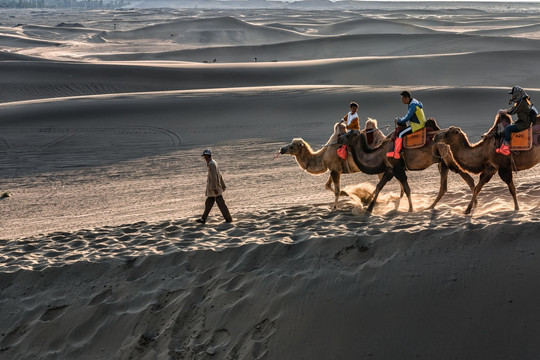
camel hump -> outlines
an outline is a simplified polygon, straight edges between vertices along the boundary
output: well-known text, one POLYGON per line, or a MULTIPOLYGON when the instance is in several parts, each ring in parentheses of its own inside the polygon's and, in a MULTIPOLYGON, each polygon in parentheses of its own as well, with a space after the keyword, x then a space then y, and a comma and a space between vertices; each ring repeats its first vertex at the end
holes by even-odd
POLYGON ((425 126, 426 128, 430 128, 433 132, 434 131, 440 130, 440 128, 437 123, 435 119, 433 118, 429 118, 426 122, 425 126))

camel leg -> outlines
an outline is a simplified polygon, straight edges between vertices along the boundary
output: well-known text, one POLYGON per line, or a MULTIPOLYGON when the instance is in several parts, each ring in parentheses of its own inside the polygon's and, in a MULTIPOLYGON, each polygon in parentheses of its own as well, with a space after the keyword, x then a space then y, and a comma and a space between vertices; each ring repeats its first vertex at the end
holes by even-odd
MULTIPOLYGON (((475 187, 474 180, 471 175, 465 172, 461 171, 456 171, 462 178, 467 184, 472 192, 474 192, 475 187)), ((475 199, 473 206, 474 208, 477 204, 477 199, 475 199)))
POLYGON ((474 180, 471 175, 465 172, 460 171, 458 173, 467 184, 471 190, 473 192, 475 187, 474 180))
POLYGON ((439 192, 436 198, 432 204, 429 208, 430 209, 434 209, 434 208, 438 202, 444 195, 447 191, 448 179, 448 175, 449 169, 446 165, 446 164, 442 162, 438 164, 440 175, 440 185, 439 192))
MULTIPOLYGON (((400 200, 404 195, 404 189, 402 184, 400 182, 400 200)), ((381 180, 384 175, 384 173, 381 173, 377 174, 377 175, 379 179, 379 181, 381 180)), ((371 199, 373 195, 372 193, 370 197, 368 200, 368 202, 372 200, 371 199)))
MULTIPOLYGON (((333 179, 332 181, 332 176, 330 175, 326 183, 325 184, 325 188, 330 191, 333 192, 334 192, 334 187, 332 185, 333 179)), ((345 191, 341 190, 340 192, 340 196, 348 196, 348 195, 345 191)))
POLYGON ((509 169, 503 168, 499 168, 498 173, 500 178, 506 183, 513 198, 516 212, 518 209, 519 211, 519 204, 518 204, 516 188, 514 184, 513 179, 512 171, 509 169))
POLYGON ((366 209, 369 213, 372 211, 378 196, 380 192, 387 182, 393 178, 394 177, 392 169, 388 168, 385 172, 376 186, 376 188, 372 196, 373 197, 371 201, 366 209))
MULTIPOLYGON (((449 169, 454 172, 460 175, 460 176, 467 184, 472 192, 474 192, 475 186, 473 177, 468 173, 461 170, 457 164, 452 160, 450 161, 447 159, 443 159, 444 162, 449 169)), ((477 200, 475 200, 473 207, 477 205, 477 200)))
POLYGON ((330 175, 325 185, 325 188, 330 191, 334 192, 334 190, 331 185, 333 180, 332 181, 332 176, 330 175))
POLYGON ((465 209, 465 214, 469 214, 476 203, 477 197, 483 186, 490 180, 497 170, 491 167, 485 171, 480 174, 479 182, 478 183, 474 189, 472 197, 470 202, 466 210, 465 209))
POLYGON ((402 185, 403 189, 407 196, 409 205, 409 212, 413 212, 413 208, 411 196, 410 188, 408 184, 407 177, 405 170, 401 166, 399 167, 395 167, 393 168, 394 176, 399 180, 402 185))
POLYGON ((340 194, 340 177, 341 173, 332 171, 330 174, 332 180, 334 184, 334 189, 335 199, 333 208, 336 209, 337 207, 338 202, 340 194))
POLYGON ((470 174, 461 170, 454 160, 448 161, 448 159, 444 159, 444 163, 449 169, 450 170, 460 175, 470 188, 471 192, 474 191, 475 186, 474 181, 474 180, 470 174))

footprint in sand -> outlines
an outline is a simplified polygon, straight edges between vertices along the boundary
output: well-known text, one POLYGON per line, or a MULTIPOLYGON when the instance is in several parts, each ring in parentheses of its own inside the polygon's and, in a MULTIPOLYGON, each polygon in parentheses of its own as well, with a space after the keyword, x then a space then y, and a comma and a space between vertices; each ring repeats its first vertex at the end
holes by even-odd
POLYGON ((51 321, 60 316, 69 305, 57 305, 59 306, 54 306, 47 309, 40 318, 40 320, 45 321, 43 322, 51 321))
POLYGON ((90 306, 94 306, 99 304, 103 302, 107 299, 112 295, 112 289, 108 289, 104 291, 97 295, 93 298, 92 299, 89 304, 90 306))
POLYGON ((20 342, 22 337, 24 336, 28 329, 26 325, 18 325, 11 331, 7 334, 5 336, 0 342, 0 348, 3 349, 7 348, 20 342))

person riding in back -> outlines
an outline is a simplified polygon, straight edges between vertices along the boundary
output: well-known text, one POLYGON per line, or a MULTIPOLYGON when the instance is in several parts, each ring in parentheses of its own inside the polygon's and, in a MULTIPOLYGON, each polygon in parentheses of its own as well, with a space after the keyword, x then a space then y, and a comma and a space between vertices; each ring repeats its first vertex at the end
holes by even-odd
POLYGON ((366 137, 368 144, 371 148, 375 148, 379 146, 384 140, 385 136, 382 132, 378 127, 377 120, 369 118, 366 121, 364 130, 361 131, 366 135, 366 137))
POLYGON ((394 132, 393 139, 395 139, 394 150, 387 153, 387 157, 392 157, 396 159, 400 159, 400 153, 402 146, 403 136, 417 131, 423 129, 425 126, 426 119, 423 110, 423 104, 412 97, 410 92, 406 91, 400 92, 402 103, 408 105, 408 111, 406 115, 400 118, 396 118, 396 129, 394 132))
POLYGON ((527 93, 519 86, 514 86, 510 92, 508 93, 512 95, 509 103, 514 105, 509 109, 501 111, 511 115, 516 114, 518 118, 514 123, 505 127, 505 131, 504 140, 500 147, 496 149, 497 153, 508 156, 510 153, 509 145, 512 133, 522 131, 528 128, 535 120, 538 113, 536 109, 531 102, 527 93))

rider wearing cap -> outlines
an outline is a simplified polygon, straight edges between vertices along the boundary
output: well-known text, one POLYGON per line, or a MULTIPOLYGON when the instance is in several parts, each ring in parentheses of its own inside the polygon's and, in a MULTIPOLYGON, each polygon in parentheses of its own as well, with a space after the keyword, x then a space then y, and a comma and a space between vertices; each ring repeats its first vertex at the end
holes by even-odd
POLYGON ((220 172, 216 161, 212 159, 212 153, 209 149, 205 149, 202 154, 206 161, 208 170, 207 177, 207 182, 205 208, 204 212, 201 218, 196 220, 198 222, 204 224, 214 204, 216 202, 226 222, 232 222, 232 218, 222 195, 226 188, 226 185, 220 172))

